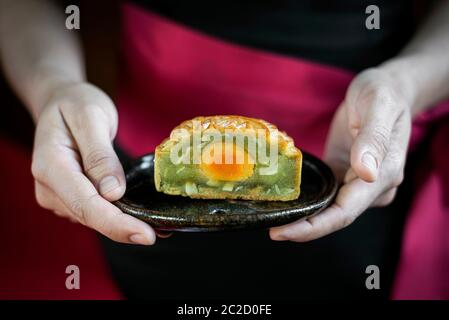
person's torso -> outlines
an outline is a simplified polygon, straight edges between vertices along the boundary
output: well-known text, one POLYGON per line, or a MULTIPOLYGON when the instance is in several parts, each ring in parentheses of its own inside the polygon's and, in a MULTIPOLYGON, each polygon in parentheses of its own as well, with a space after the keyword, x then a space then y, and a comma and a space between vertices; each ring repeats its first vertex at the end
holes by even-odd
POLYGON ((251 0, 247 1, 221 0, 214 1, 152 0, 133 0, 139 5, 171 19, 203 32, 232 42, 296 57, 303 58, 356 71, 375 66, 396 54, 407 42, 414 30, 413 1, 407 0, 388 1, 344 0, 251 0), (379 9, 379 29, 368 29, 365 23, 370 14, 366 12, 366 8, 374 3, 379 9))

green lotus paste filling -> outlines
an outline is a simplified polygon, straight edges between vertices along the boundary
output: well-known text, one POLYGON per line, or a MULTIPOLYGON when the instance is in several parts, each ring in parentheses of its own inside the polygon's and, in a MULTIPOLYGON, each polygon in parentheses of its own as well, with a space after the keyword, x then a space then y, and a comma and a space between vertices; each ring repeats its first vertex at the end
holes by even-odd
POLYGON ((295 160, 282 155, 278 155, 278 168, 275 174, 267 175, 262 175, 259 170, 264 165, 256 163, 254 167, 254 171, 252 176, 242 181, 212 181, 204 174, 199 166, 194 164, 175 164, 171 161, 169 152, 164 152, 159 162, 159 170, 161 177, 161 190, 178 189, 181 194, 189 194, 201 192, 205 190, 217 190, 238 193, 243 193, 255 188, 261 189, 261 192, 267 194, 280 194, 284 195, 294 191, 295 160))

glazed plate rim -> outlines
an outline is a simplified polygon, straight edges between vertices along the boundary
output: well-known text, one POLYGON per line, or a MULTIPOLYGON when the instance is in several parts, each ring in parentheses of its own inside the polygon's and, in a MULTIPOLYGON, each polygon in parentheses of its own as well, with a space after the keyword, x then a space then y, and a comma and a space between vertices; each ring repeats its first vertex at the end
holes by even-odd
MULTIPOLYGON (((192 203, 190 206, 198 204, 206 209, 200 213, 194 214, 180 214, 176 215, 140 206, 126 197, 129 192, 140 186, 130 187, 130 182, 152 169, 154 153, 150 153, 135 159, 126 174, 128 189, 123 198, 113 203, 122 211, 148 223, 158 230, 189 232, 207 232, 266 228, 289 223, 296 220, 308 218, 320 212, 332 203, 337 193, 338 184, 330 168, 318 158, 308 153, 303 151, 303 176, 305 170, 313 170, 320 174, 325 184, 322 198, 304 202, 299 206, 297 201, 301 201, 302 192, 297 200, 283 202, 275 201, 281 208, 276 209, 276 205, 269 201, 235 200, 212 200, 192 199, 181 196, 161 195, 171 202, 171 200, 192 203), (232 212, 233 206, 250 210, 252 212, 232 212), (262 209, 264 204, 268 206, 273 204, 274 208, 262 209), (293 205, 288 207, 289 202, 293 205)), ((300 189, 304 190, 303 186, 304 180, 300 189)), ((151 175, 145 178, 150 179, 151 175)), ((149 190, 148 192, 158 192, 149 190)))

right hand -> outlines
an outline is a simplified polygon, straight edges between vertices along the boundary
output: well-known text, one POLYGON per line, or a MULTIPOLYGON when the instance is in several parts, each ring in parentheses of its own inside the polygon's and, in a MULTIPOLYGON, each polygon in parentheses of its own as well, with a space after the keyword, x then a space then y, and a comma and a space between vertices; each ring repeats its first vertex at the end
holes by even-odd
POLYGON ((156 237, 154 230, 147 224, 121 211, 109 202, 117 200, 125 193, 126 183, 123 169, 112 147, 112 141, 116 134, 118 121, 117 113, 114 105, 107 95, 93 85, 86 83, 75 83, 60 87, 53 93, 38 117, 33 153, 32 170, 35 181, 36 199, 40 206, 53 211, 58 215, 80 223, 94 229, 113 240, 120 242, 147 245, 154 244, 156 237))

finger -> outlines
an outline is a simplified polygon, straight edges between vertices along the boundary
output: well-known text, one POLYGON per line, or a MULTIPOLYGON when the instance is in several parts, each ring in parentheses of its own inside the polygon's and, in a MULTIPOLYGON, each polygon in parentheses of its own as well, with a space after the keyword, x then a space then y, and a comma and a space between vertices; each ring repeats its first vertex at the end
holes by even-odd
POLYGON ((35 194, 36 200, 41 207, 48 210, 52 210, 56 214, 61 217, 67 218, 71 217, 70 212, 64 204, 54 192, 43 184, 35 180, 35 194))
POLYGON ((382 207, 387 206, 392 203, 397 193, 397 188, 393 188, 382 194, 373 202, 372 207, 382 207))
POLYGON ((341 188, 333 205, 325 210, 321 213, 309 219, 297 221, 287 225, 273 228, 270 229, 270 235, 271 239, 280 241, 287 240, 299 242, 304 242, 316 239, 341 229, 352 223, 363 211, 367 209, 373 198, 376 198, 380 193, 380 186, 376 183, 368 183, 360 179, 356 179, 341 188))
POLYGON ((38 203, 45 201, 48 205, 48 210, 52 210, 57 216, 67 219, 73 223, 78 223, 78 220, 73 217, 70 211, 56 194, 49 188, 43 184, 35 180, 36 199, 39 199, 38 203))
MULTIPOLYGON (((395 127, 392 132, 389 150, 384 160, 383 165, 379 172, 379 181, 382 181, 383 189, 381 193, 385 194, 391 190, 396 190, 402 182, 404 178, 404 169, 407 155, 408 143, 411 131, 411 124, 409 112, 404 112, 397 121, 395 127)), ((394 197, 393 192, 386 197, 381 202, 383 205, 388 204, 394 197)))
POLYGON ((84 171, 102 196, 109 201, 115 201, 122 197, 125 191, 126 183, 123 169, 111 143, 115 131, 111 129, 111 116, 103 109, 95 105, 82 106, 80 110, 72 107, 63 109, 62 115, 70 129, 80 151, 83 165, 84 171))
MULTIPOLYGON (((43 166, 35 165, 34 175, 41 181, 46 181, 46 183, 60 198, 76 219, 81 223, 94 229, 113 240, 125 243, 132 243, 148 245, 154 243, 156 237, 152 228, 145 223, 129 215, 123 213, 115 206, 100 196, 95 188, 86 176, 81 172, 71 170, 73 166, 65 159, 51 157, 46 163, 45 170, 41 171, 36 169, 43 166)), ((47 155, 52 153, 44 152, 47 155)))
POLYGON ((343 105, 339 107, 331 125, 326 141, 326 145, 324 155, 324 160, 331 168, 339 182, 343 181, 345 173, 350 164, 347 150, 349 150, 352 142, 351 138, 347 131, 346 127, 339 125, 339 123, 345 123, 347 118, 347 109, 343 105))
POLYGON ((395 100, 388 91, 384 90, 373 94, 374 96, 366 101, 362 98, 357 99, 349 108, 356 109, 358 104, 368 103, 369 107, 363 109, 362 113, 356 111, 348 113, 358 113, 361 119, 349 119, 349 126, 353 128, 358 125, 355 122, 359 121, 359 126, 351 151, 351 166, 360 178, 368 182, 372 182, 377 179, 380 167, 387 153, 390 144, 390 140, 393 129, 403 109, 395 100))

